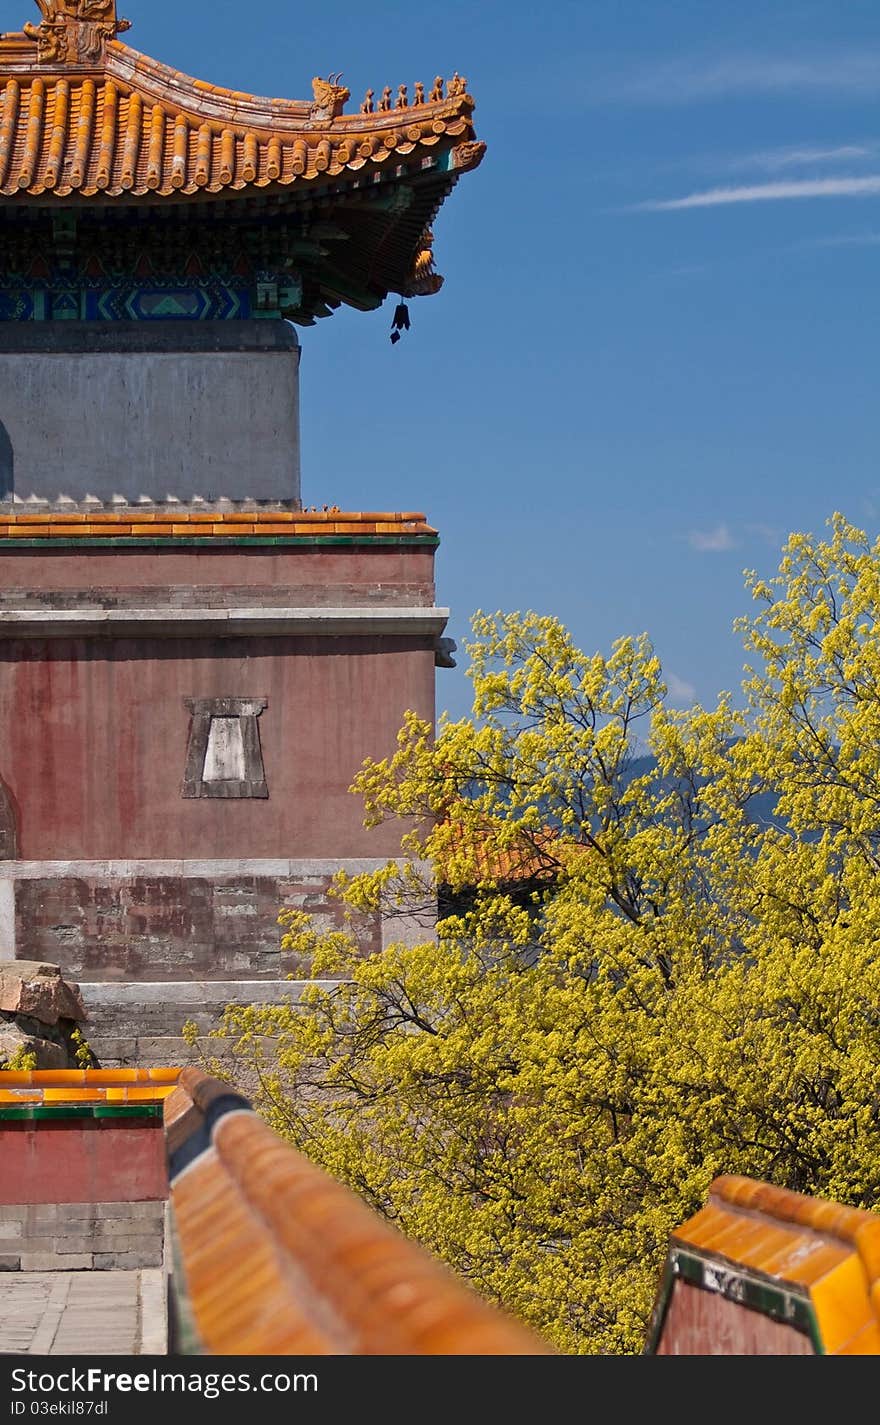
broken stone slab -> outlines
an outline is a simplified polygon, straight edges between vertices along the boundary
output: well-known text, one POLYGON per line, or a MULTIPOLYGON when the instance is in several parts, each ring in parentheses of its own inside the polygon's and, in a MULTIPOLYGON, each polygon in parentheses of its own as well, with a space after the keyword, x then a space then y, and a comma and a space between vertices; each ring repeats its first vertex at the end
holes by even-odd
POLYGON ((39 1070, 50 1069, 65 1069, 70 1067, 70 1057, 66 1049, 62 1046, 27 1033, 13 1023, 2 1023, 0 1027, 0 1070, 4 1070, 19 1052, 34 1054, 36 1058, 35 1068, 39 1070))
POLYGON ((86 1021, 87 1015, 78 986, 64 980, 59 966, 41 962, 19 961, 0 961, 0 1012, 25 1015, 53 1027, 62 1019, 79 1023, 86 1021))

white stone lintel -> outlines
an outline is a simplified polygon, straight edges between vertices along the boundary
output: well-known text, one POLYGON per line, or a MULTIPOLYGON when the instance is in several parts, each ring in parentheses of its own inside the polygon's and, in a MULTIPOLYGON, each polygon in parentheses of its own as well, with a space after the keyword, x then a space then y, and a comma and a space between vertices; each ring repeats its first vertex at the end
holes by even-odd
POLYGON ((435 638, 442 634, 450 616, 450 609, 441 607, 257 608, 170 608, 158 606, 144 609, 29 609, 0 611, 0 639, 27 636, 51 637, 102 636, 140 636, 177 638, 205 634, 213 636, 425 636, 435 638))
POLYGON ((213 880, 241 875, 278 879, 302 877, 320 879, 331 877, 340 869, 351 875, 368 874, 385 865, 390 858, 286 859, 242 859, 207 860, 63 860, 7 861, 2 863, 2 884, 23 880, 57 879, 122 880, 168 878, 213 880))
POLYGON ((341 981, 283 979, 263 980, 108 982, 89 981, 78 975, 77 982, 82 990, 87 1010, 154 1005, 191 1006, 195 1009, 212 1010, 234 1004, 259 1005, 280 1005, 286 1000, 297 1002, 307 986, 315 985, 329 989, 341 981))

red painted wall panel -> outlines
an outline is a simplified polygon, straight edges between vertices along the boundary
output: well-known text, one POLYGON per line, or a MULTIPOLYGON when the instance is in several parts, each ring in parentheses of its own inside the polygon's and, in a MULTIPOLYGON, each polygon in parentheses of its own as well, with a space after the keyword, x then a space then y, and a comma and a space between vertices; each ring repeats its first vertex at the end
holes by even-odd
POLYGON ((161 1120, 96 1120, 0 1122, 0 1204, 97 1203, 162 1200, 169 1196, 164 1135, 161 1120))
POLYGON ((346 790, 365 757, 381 758, 392 752, 404 709, 411 708, 430 721, 434 712, 434 651, 429 638, 374 637, 214 639, 103 639, 25 640, 0 643, 0 772, 18 808, 18 854, 22 860, 384 857, 397 851, 400 831, 391 826, 364 831, 361 802, 346 790), (269 702, 259 724, 269 794, 269 800, 186 800, 181 797, 189 724, 184 698, 265 697, 269 702))
POLYGON ((656 1352, 659 1355, 815 1355, 810 1339, 789 1325, 678 1278, 673 1284, 672 1294, 656 1352))

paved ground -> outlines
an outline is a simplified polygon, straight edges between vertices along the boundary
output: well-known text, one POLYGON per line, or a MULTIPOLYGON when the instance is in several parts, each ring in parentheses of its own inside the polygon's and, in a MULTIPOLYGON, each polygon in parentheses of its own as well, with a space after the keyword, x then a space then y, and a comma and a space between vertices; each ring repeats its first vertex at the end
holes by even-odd
POLYGON ((167 1353, 163 1272, 159 1269, 135 1271, 27 1272, 0 1273, 0 1354, 65 1355, 159 1355, 167 1353))

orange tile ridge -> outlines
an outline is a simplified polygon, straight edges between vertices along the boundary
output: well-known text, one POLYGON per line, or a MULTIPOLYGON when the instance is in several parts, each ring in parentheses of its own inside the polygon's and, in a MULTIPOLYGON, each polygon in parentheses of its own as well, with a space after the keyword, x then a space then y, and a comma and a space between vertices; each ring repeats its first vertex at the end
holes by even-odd
POLYGON ((99 1090, 108 1087, 143 1086, 177 1086, 181 1071, 178 1067, 162 1068, 74 1069, 57 1070, 0 1071, 0 1089, 19 1087, 41 1090, 45 1089, 70 1088, 99 1090))
MULTIPOLYGON (((747 1178, 732 1176, 721 1176, 710 1185, 710 1198, 775 1219, 780 1222, 810 1229, 815 1232, 835 1237, 856 1248, 867 1237, 876 1235, 880 1249, 880 1214, 840 1205, 830 1201, 805 1195, 747 1178)), ((876 1265, 880 1276, 880 1255, 876 1265)))
MULTIPOLYGON (((484 1301, 427 1252, 406 1239, 359 1198, 280 1139, 256 1114, 237 1112, 223 1115, 212 1130, 212 1146, 172 1183, 171 1201, 191 1308, 200 1337, 209 1354, 336 1354, 340 1355, 547 1354, 550 1348, 529 1330, 484 1301)), ((200 1126, 204 1110, 230 1087, 188 1067, 165 1107, 168 1142, 178 1147, 200 1126)))
POLYGON ((319 534, 437 534, 421 512, 348 512, 335 509, 298 511, 213 511, 169 510, 142 512, 136 507, 125 507, 116 512, 84 513, 35 512, 12 510, 0 511, 0 538, 161 537, 224 537, 269 535, 290 537, 319 534))

